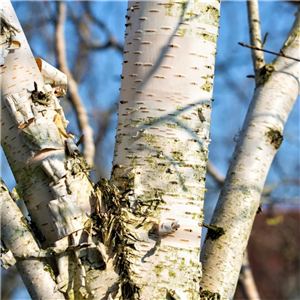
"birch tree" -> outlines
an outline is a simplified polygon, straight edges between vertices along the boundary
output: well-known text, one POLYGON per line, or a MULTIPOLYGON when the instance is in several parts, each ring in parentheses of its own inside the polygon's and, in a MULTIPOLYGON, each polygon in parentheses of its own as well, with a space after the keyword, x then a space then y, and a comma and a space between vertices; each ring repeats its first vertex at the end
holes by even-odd
MULTIPOLYGON (((21 254, 13 249, 7 252, 6 257, 12 252, 16 259, 39 261, 45 257, 48 263, 47 268, 54 277, 48 276, 48 281, 55 280, 56 285, 51 296, 33 285, 28 291, 34 299, 84 299, 88 298, 105 299, 145 299, 184 298, 191 299, 199 297, 199 281, 201 273, 199 253, 206 164, 208 149, 213 76, 219 13, 219 2, 206 3, 202 2, 128 2, 123 76, 114 163, 111 183, 116 184, 119 190, 104 179, 95 184, 88 177, 89 166, 74 141, 74 137, 65 130, 67 121, 57 98, 65 94, 66 77, 39 58, 35 61, 10 3, 5 1, 2 9, 4 51, 1 94, 5 104, 2 108, 2 145, 18 184, 16 189, 26 204, 30 217, 30 224, 41 249, 28 249, 25 242, 21 247, 21 254), (10 51, 15 43, 19 47, 14 51, 10 51), (182 65, 180 60, 185 58, 186 64, 182 65), (18 84, 12 83, 18 79, 18 84)), ((65 16, 65 4, 60 2, 57 26, 59 43, 65 16)), ((3 193, 7 193, 7 189, 3 184, 3 193)))
MULTIPOLYGON (((239 139, 233 162, 220 199, 220 204, 210 225, 202 256, 204 267, 203 281, 199 257, 208 144, 217 31, 219 15, 219 2, 159 2, 130 1, 127 10, 122 82, 118 112, 118 123, 111 181, 103 179, 94 184, 88 176, 93 157, 92 132, 87 121, 86 113, 77 92, 77 87, 66 64, 64 34, 65 4, 60 2, 56 26, 58 66, 68 76, 70 93, 73 103, 77 103, 78 121, 85 135, 83 153, 78 150, 80 141, 68 132, 66 120, 58 98, 64 96, 67 83, 65 75, 40 59, 34 59, 21 28, 8 2, 3 2, 1 38, 4 42, 1 91, 2 105, 2 135, 1 142, 18 184, 12 195, 24 198, 30 217, 29 226, 12 202, 6 187, 1 183, 2 228, 5 253, 3 260, 5 266, 15 263, 33 299, 199 299, 230 299, 234 291, 243 255, 266 175, 273 157, 280 144, 284 124, 297 94, 297 63, 284 57, 278 58, 271 64, 265 65, 261 52, 253 52, 257 85, 251 106, 239 139), (219 262, 228 263, 235 258, 234 269, 223 275, 224 266, 215 274, 219 262), (223 198, 235 209, 235 213, 225 211, 223 198), (241 222, 236 215, 237 206, 243 218, 241 222), (248 176, 257 171, 260 177, 248 176), (272 106, 265 100, 273 98, 272 106), (231 205, 229 199, 236 199, 231 205), (236 225, 240 221, 244 226, 236 225)), ((258 13, 254 1, 249 7, 253 46, 260 48, 262 39, 257 25, 258 13)), ((298 57, 295 53, 299 39, 298 18, 283 50, 284 56, 298 57)))

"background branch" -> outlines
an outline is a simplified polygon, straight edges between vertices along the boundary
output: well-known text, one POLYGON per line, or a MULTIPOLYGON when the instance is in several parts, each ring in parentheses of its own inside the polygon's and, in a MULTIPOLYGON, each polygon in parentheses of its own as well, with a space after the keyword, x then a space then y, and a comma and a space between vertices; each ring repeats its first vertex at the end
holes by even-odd
POLYGON ((58 16, 56 24, 56 50, 57 54, 58 66, 61 71, 67 75, 68 79, 68 89, 71 102, 76 112, 79 127, 81 131, 84 136, 83 145, 83 154, 86 160, 90 165, 94 165, 94 161, 95 149, 93 138, 93 131, 89 123, 87 113, 80 96, 78 91, 78 87, 76 82, 73 77, 67 65, 66 50, 65 38, 64 33, 64 26, 66 15, 66 4, 63 2, 58 2, 58 16))

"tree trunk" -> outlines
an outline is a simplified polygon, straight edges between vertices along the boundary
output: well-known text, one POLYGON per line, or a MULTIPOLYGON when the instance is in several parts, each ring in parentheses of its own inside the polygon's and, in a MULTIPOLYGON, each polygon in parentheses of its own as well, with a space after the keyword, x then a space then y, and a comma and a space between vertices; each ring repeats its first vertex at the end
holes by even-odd
MULTIPOLYGON (((211 223, 225 231, 225 234, 219 237, 214 237, 213 230, 209 230, 201 254, 201 259, 203 266, 203 278, 201 282, 202 293, 203 299, 210 299, 214 296, 220 299, 231 299, 234 294, 238 277, 254 219, 260 205, 260 199, 266 178, 273 159, 283 139, 283 128, 297 98, 299 93, 299 62, 282 57, 278 57, 271 63, 265 65, 258 70, 257 83, 251 103, 242 129, 235 150, 217 205, 212 218, 211 223)), ((282 48, 283 54, 299 60, 299 42, 300 36, 299 11, 298 9, 295 22, 288 38, 282 48)))
MULTIPOLYGON (((5 41, 3 55, 1 96, 3 100, 1 121, 2 125, 2 145, 17 182, 17 191, 24 200, 30 215, 31 225, 40 244, 40 248, 28 250, 24 245, 25 258, 40 260, 47 259, 55 276, 57 293, 68 299, 134 299, 197 298, 199 291, 198 283, 201 272, 199 260, 200 238, 209 137, 209 133, 215 53, 219 14, 219 3, 186 2, 130 2, 127 17, 126 45, 118 128, 112 180, 121 190, 121 194, 104 179, 95 185, 88 179, 89 168, 78 149, 71 135, 66 132, 67 121, 57 98, 64 94, 65 76, 40 59, 35 61, 10 3, 5 0, 3 19, 5 23, 0 38, 5 41)), ((40 290, 38 284, 33 283, 33 298, 42 299, 54 297, 40 290)), ((18 260, 20 255, 12 249, 13 253, 18 260)))
POLYGON ((208 150, 212 92, 219 14, 219 1, 209 3, 193 1, 188 2, 130 1, 128 5, 123 68, 115 151, 111 181, 127 196, 129 206, 122 210, 128 221, 124 223, 125 231, 135 236, 123 250, 128 254, 123 263, 127 267, 126 274, 120 275, 128 285, 127 289, 133 289, 136 298, 145 299, 163 299, 170 297, 185 299, 195 299, 199 297, 199 281, 201 274, 199 255, 205 185, 206 165, 208 150))

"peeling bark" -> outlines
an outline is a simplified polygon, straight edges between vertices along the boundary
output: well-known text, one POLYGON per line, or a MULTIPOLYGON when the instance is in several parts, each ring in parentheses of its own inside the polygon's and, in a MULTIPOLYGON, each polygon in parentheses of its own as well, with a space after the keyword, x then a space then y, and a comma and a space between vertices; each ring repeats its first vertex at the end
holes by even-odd
MULTIPOLYGON (((97 252, 97 246, 92 239, 91 234, 87 234, 84 229, 95 206, 96 196, 94 192, 94 185, 89 179, 89 167, 73 140, 73 136, 67 133, 66 128, 68 122, 65 118, 62 108, 57 98, 65 93, 66 82, 63 74, 39 59, 35 60, 19 23, 10 2, 4 1, 2 5, 10 24, 14 24, 14 33, 21 46, 16 52, 9 49, 1 69, 1 96, 3 100, 1 110, 1 143, 17 183, 17 191, 24 200, 30 216, 30 225, 41 246, 49 255, 50 268, 56 276, 56 288, 64 294, 69 299, 79 299, 93 296, 99 299, 103 298, 98 294, 100 282, 93 285, 91 278, 99 277, 99 271, 93 267, 93 263, 83 265, 81 259, 90 252, 97 252), (85 277, 91 281, 87 286, 85 277), (50 252, 49 247, 57 250, 50 252), (56 249, 65 249, 60 251, 56 249)), ((38 299, 53 298, 46 293, 38 299)), ((116 275, 109 273, 110 278, 115 279, 116 275)), ((24 283, 32 284, 27 277, 24 283)), ((34 282, 32 289, 38 289, 34 282)), ((7 26, 6 34, 11 28, 7 26)), ((107 279, 103 275, 103 283, 107 279)))

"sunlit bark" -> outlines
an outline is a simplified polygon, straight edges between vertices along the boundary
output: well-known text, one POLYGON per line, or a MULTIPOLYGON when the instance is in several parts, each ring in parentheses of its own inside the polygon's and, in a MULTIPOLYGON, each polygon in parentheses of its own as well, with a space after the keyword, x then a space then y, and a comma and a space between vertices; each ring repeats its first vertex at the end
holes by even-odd
MULTIPOLYGON (((282 57, 277 57, 273 62, 262 67, 259 72, 259 79, 242 129, 235 150, 220 197, 212 218, 211 223, 225 230, 225 234, 215 239, 208 234, 201 255, 201 259, 203 266, 203 278, 201 283, 204 299, 219 294, 220 299, 231 299, 234 293, 243 257, 248 241, 254 218, 260 204, 261 195, 268 172, 273 159, 283 139, 283 128, 297 98, 299 93, 299 62, 282 57)), ((300 35, 299 24, 299 10, 298 9, 295 22, 288 38, 282 48, 283 53, 299 60, 299 39, 300 35)))
POLYGON ((133 232, 144 238, 135 240, 135 248, 126 248, 128 255, 128 279, 142 299, 164 299, 171 296, 183 299, 194 299, 198 297, 201 268, 199 260, 200 241, 206 170, 206 164, 208 152, 210 119, 214 70, 219 14, 219 2, 190 1, 186 2, 162 1, 130 1, 128 5, 121 92, 120 97, 118 122, 112 181, 120 190, 131 193, 130 206, 126 209, 130 222, 127 226, 129 232, 133 232))
POLYGON ((18 257, 18 261, 16 264, 17 269, 25 284, 32 299, 44 299, 48 298, 55 299, 65 299, 61 292, 57 290, 54 275, 50 272, 51 268, 47 263, 45 259, 36 258, 31 260, 25 258, 31 253, 34 252, 38 253, 39 247, 29 229, 23 215, 16 204, 11 197, 6 186, 1 178, 0 196, 1 222, 1 239, 6 248, 10 250, 14 257, 18 257))

